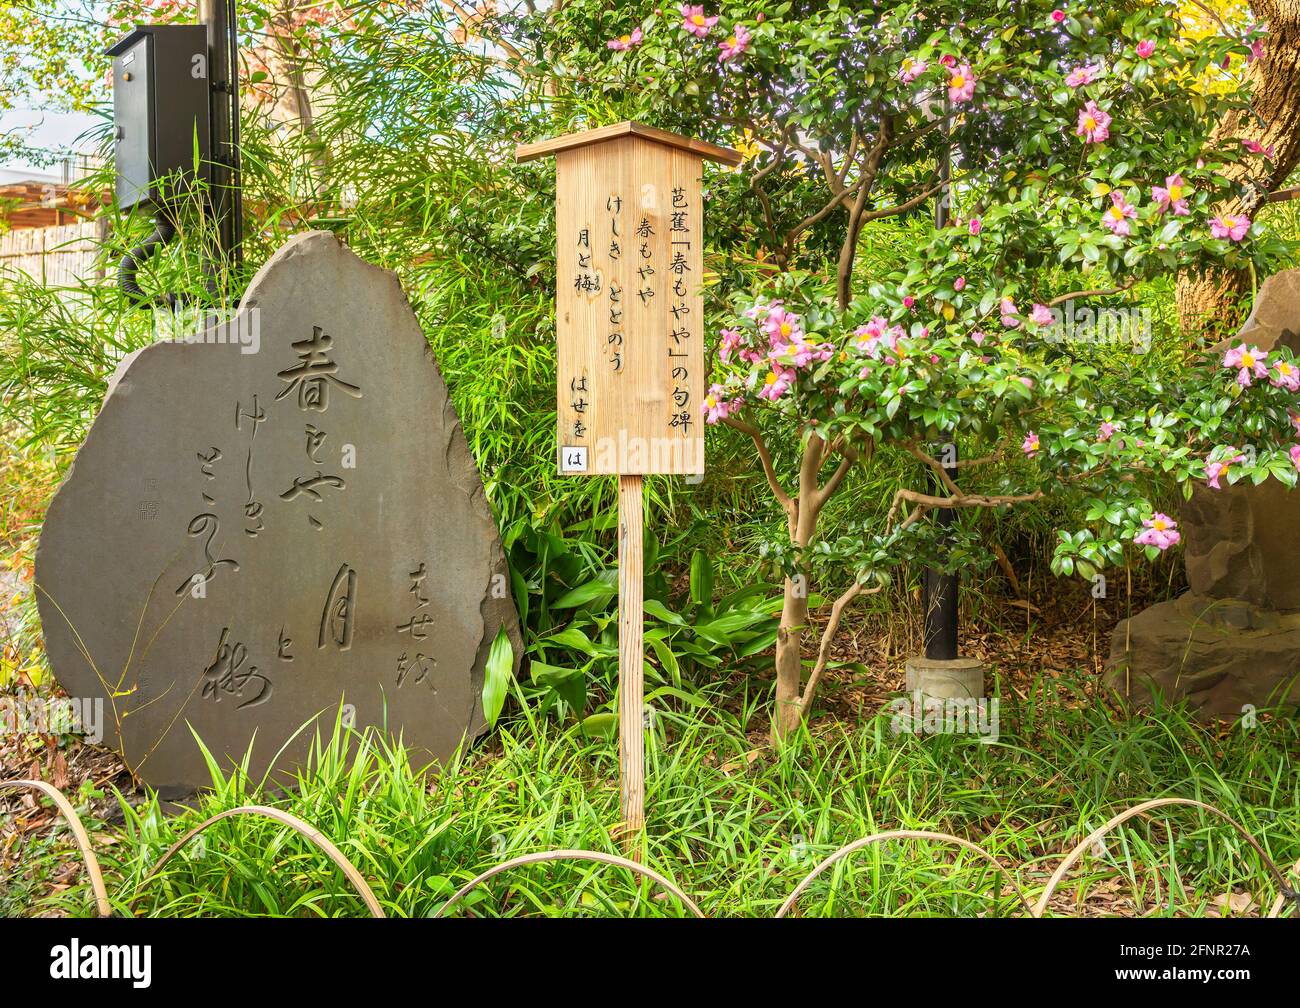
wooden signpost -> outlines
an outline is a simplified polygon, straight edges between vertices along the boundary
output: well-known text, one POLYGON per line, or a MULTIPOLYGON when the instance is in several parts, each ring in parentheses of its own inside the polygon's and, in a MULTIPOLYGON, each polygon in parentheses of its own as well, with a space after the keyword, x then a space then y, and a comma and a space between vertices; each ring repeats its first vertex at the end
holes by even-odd
POLYGON ((515 159, 525 161, 552 155, 556 158, 557 305, 557 463, 560 474, 618 476, 619 650, 619 717, 622 826, 629 840, 639 834, 644 824, 643 604, 642 585, 642 479, 645 474, 702 475, 704 468, 702 399, 704 386, 702 162, 706 159, 734 165, 742 159, 737 152, 630 121, 518 147, 515 159))

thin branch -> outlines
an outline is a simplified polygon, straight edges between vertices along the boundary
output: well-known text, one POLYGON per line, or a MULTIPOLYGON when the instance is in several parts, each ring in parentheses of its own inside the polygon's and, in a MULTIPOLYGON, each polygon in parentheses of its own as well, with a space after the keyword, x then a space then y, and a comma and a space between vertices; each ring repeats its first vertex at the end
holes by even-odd
POLYGON ((829 499, 837 489, 854 463, 858 460, 859 456, 857 449, 851 446, 844 446, 840 448, 842 455, 840 463, 824 485, 816 494, 814 500, 815 509, 819 513, 829 499))
POLYGON ((1030 502, 1042 499, 1045 495, 1041 490, 1019 495, 954 494, 946 497, 935 496, 901 488, 898 492, 902 499, 929 509, 961 507, 995 507, 1030 502))
POLYGON ((883 586, 878 585, 870 589, 864 589, 863 585, 855 580, 854 584, 834 602, 828 623, 821 637, 817 659, 808 680, 797 702, 798 710, 801 718, 806 718, 829 660, 830 648, 841 621, 844 608, 860 595, 870 595, 880 592, 883 586))
POLYGON ((761 432, 757 427, 733 416, 725 418, 723 422, 729 426, 746 434, 752 439, 762 464, 769 487, 786 514, 793 537, 798 518, 798 508, 796 503, 781 485, 773 464, 772 457, 761 432))
POLYGON ((962 491, 947 473, 944 465, 923 451, 914 443, 908 443, 906 447, 909 453, 930 467, 949 493, 955 495, 960 495, 962 491))
POLYGON ((903 203, 890 207, 882 208, 865 213, 861 218, 862 223, 890 216, 906 213, 947 187, 948 183, 940 182, 903 203))
POLYGON ((785 244, 791 248, 803 232, 814 226, 850 199, 856 196, 859 201, 863 200, 873 180, 865 175, 853 185, 836 191, 832 199, 819 210, 803 219, 788 232, 785 238, 785 244))
POLYGON ((1135 281, 1131 281, 1119 287, 1108 289, 1076 290, 1059 296, 1047 302, 1047 307, 1053 307, 1066 302, 1077 299, 1104 296, 1109 296, 1120 293, 1129 289, 1135 281))

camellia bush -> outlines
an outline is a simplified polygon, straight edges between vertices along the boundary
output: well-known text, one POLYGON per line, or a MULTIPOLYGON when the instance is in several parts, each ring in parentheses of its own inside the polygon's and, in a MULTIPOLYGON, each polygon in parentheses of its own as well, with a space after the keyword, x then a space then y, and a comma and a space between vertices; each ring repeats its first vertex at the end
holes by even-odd
POLYGON ((771 490, 787 517, 788 540, 771 548, 787 574, 776 664, 775 735, 786 734, 808 712, 844 610, 855 598, 881 589, 901 563, 955 571, 988 557, 974 521, 942 526, 930 519, 939 508, 968 514, 1049 499, 1063 500, 1086 524, 1060 531, 1052 568, 1087 578, 1135 553, 1153 558, 1179 542, 1178 522, 1151 503, 1162 487, 1274 477, 1293 487, 1300 464, 1300 373, 1287 351, 1265 354, 1251 346, 1191 352, 1176 370, 1129 354, 1123 381, 1108 380, 1077 346, 1088 339, 1091 305, 1124 306, 1125 293, 1145 279, 1214 267, 1266 269, 1281 250, 1231 206, 1252 205, 1239 169, 1268 154, 1236 139, 1212 141, 1216 122, 1250 110, 1240 71, 1268 45, 1264 25, 1208 36, 1183 32, 1174 7, 1138 2, 1084 6, 1032 2, 854 4, 834 2, 662 6, 574 0, 512 22, 517 51, 549 55, 545 95, 581 98, 588 116, 639 118, 743 148, 743 166, 705 178, 718 251, 730 257, 709 297, 719 313, 715 376, 704 405, 708 422, 733 426, 751 437, 771 490), (854 466, 867 465, 882 445, 900 449, 918 460, 916 485, 898 485, 884 524, 820 526, 825 507, 854 466), (874 221, 935 213, 942 219, 902 266, 874 276, 857 262, 864 230, 874 221), (851 585, 835 602, 813 661, 805 662, 809 583, 833 569, 851 585), (797 465, 783 472, 775 460, 793 443, 797 465))

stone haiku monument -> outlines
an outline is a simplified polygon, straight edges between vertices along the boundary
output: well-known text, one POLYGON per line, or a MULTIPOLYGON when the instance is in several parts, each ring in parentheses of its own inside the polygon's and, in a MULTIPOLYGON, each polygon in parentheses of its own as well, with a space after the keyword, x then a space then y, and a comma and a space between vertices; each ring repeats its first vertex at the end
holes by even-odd
POLYGON ((112 380, 105 403, 49 509, 36 558, 37 595, 49 659, 57 679, 72 697, 105 697, 105 743, 118 748, 133 771, 167 797, 190 792, 210 781, 195 733, 225 768, 254 746, 250 772, 258 779, 270 764, 286 769, 304 756, 318 716, 327 732, 341 704, 357 727, 377 725, 402 736, 419 763, 446 757, 485 728, 480 699, 488 649, 502 628, 522 652, 503 551, 480 477, 424 335, 393 274, 364 263, 329 233, 311 232, 292 239, 254 277, 234 322, 188 341, 155 343, 125 359, 112 380))

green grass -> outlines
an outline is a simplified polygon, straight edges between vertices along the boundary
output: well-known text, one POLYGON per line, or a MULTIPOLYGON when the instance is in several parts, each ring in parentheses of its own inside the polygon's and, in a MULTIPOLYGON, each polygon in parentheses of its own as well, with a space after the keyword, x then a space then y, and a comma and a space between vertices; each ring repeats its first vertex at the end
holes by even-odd
MULTIPOLYGON (((1193 724, 1178 708, 1124 717, 1100 705, 1059 709, 1033 696, 1027 705, 1002 707, 999 741, 986 745, 973 736, 896 736, 884 715, 856 727, 827 723, 779 753, 763 746, 752 728, 754 704, 739 698, 735 715, 718 708, 706 719, 663 712, 648 752, 646 864, 674 879, 711 916, 769 916, 805 874, 837 847, 876 831, 904 828, 950 832, 981 844, 1009 868, 1032 900, 1067 849, 1116 812, 1147 797, 1180 796, 1216 804, 1252 832, 1285 870, 1300 856, 1300 731, 1292 718, 1265 718, 1253 729, 1210 730, 1193 724)), ((126 810, 124 825, 92 824, 117 912, 169 916, 353 916, 366 911, 343 877, 313 846, 276 822, 249 816, 224 820, 206 831, 145 885, 144 878, 164 850, 204 817, 254 801, 287 810, 324 832, 359 869, 392 916, 431 916, 468 878, 514 855, 563 847, 620 853, 611 833, 618 811, 616 743, 520 719, 503 728, 488 751, 455 761, 432 781, 414 776, 401 747, 353 735, 361 755, 349 764, 342 736, 324 740, 288 792, 271 794, 238 772, 214 768, 214 788, 195 809, 167 817, 153 801, 126 810)), ((1267 909, 1277 889, 1257 855, 1229 827, 1195 809, 1171 809, 1131 821, 1085 857, 1048 911, 1200 915, 1225 893, 1248 892, 1267 909)), ((968 916, 1018 914, 1015 894, 980 860, 940 843, 907 840, 870 847, 819 878, 799 904, 803 915, 968 916)), ((618 868, 568 862, 520 868, 492 880, 453 913, 489 916, 680 916, 686 911, 618 868)), ((8 884, 27 900, 71 848, 46 845, 25 859, 23 875, 8 884)), ((27 904, 27 912, 87 913, 92 903, 85 882, 27 904)))

